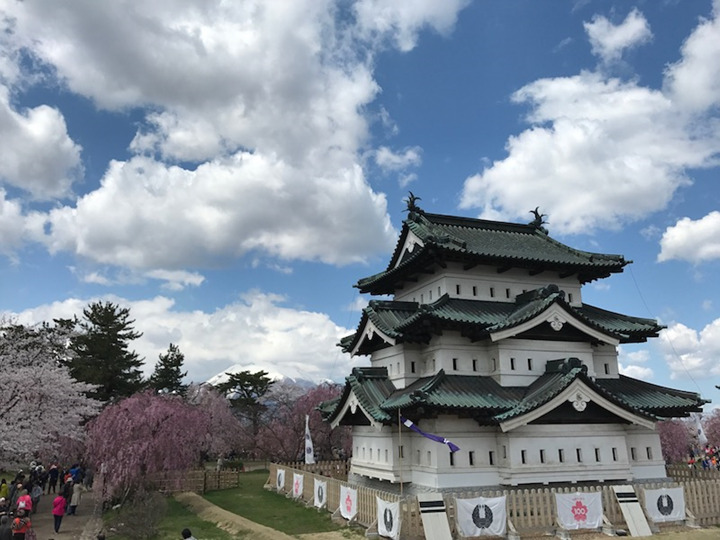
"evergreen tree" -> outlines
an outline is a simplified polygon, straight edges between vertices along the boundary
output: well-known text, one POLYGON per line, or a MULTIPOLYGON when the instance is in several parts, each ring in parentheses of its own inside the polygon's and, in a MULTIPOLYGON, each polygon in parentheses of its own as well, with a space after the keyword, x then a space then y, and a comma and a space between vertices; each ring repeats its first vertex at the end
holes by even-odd
POLYGON ((130 320, 129 308, 122 308, 110 302, 94 302, 83 310, 83 319, 73 321, 78 330, 71 343, 71 347, 75 354, 68 363, 71 375, 77 380, 98 386, 88 395, 104 402, 130 396, 143 388, 142 374, 140 369, 144 361, 137 353, 129 350, 129 342, 140 337, 142 333, 135 331, 133 326, 134 320, 130 320))
POLYGON ((187 386, 182 384, 182 379, 187 375, 187 371, 183 372, 181 371, 184 361, 184 356, 177 345, 170 343, 167 353, 159 355, 159 359, 151 376, 148 382, 149 387, 157 391, 184 395, 186 390, 187 386))

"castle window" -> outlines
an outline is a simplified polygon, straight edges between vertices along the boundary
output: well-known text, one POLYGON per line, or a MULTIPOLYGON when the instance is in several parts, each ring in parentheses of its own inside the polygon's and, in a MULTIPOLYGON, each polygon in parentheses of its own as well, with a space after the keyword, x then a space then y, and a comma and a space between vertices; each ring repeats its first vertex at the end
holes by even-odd
POLYGON ((411 361, 411 373, 415 373, 416 372, 416 368, 415 361, 411 361))
POLYGON ((427 459, 427 464, 429 467, 432 463, 432 458, 431 451, 427 451, 426 457, 427 459))
POLYGON ((474 466, 474 451, 469 451, 468 455, 469 459, 469 464, 470 466, 474 466))
POLYGON ((502 455, 503 459, 507 459, 507 448, 504 444, 502 447, 502 455))
POLYGON ((377 461, 379 464, 381 456, 381 451, 378 447, 377 452, 377 461))
POLYGON ((604 366, 604 372, 606 375, 610 373, 610 368, 609 363, 605 363, 604 366))
POLYGON ((473 296, 477 296, 477 286, 473 286, 472 289, 472 294, 473 296))
POLYGON ((514 371, 515 369, 515 359, 516 358, 512 357, 510 359, 510 369, 514 371))
POLYGON ((527 361, 528 370, 531 371, 532 371, 533 367, 532 366, 532 358, 528 358, 527 361))
POLYGON ((493 371, 496 371, 497 369, 497 363, 495 358, 492 358, 492 367, 493 371))
POLYGON ((489 451, 489 456, 488 454, 489 460, 489 465, 491 465, 491 466, 495 464, 495 452, 493 451, 489 451))
POLYGON ((400 459, 403 459, 404 457, 404 445, 400 445, 398 448, 398 454, 400 459))
POLYGON ((429 301, 432 301, 432 290, 429 290, 429 301))
POLYGON ((397 362, 396 367, 396 369, 399 376, 400 373, 400 362, 397 362))
POLYGON ((637 454, 636 449, 635 447, 631 447, 630 450, 631 460, 633 461, 637 461, 637 454))
POLYGON ((364 446, 362 449, 362 456, 363 460, 365 460, 366 454, 366 449, 364 446))
POLYGON ((449 457, 450 465, 451 467, 455 465, 454 457, 454 453, 452 452, 449 453, 449 457))
POLYGON ((618 455, 617 448, 613 447, 612 450, 612 457, 613 461, 618 461, 618 455))
POLYGON ((456 284, 456 294, 459 295, 461 294, 461 288, 460 284, 456 284))
POLYGON ((495 294, 495 291, 493 287, 490 287, 490 297, 493 298, 494 298, 495 294))
POLYGON ((526 464, 527 462, 527 453, 525 449, 521 450, 521 462, 522 464, 526 464))
POLYGON ((540 463, 545 463, 545 451, 544 449, 540 449, 539 453, 540 459, 540 463))
POLYGON ((595 456, 595 460, 596 462, 600 462, 601 461, 600 456, 600 448, 595 448, 594 450, 595 456))
POLYGON ((385 459, 385 463, 388 463, 388 458, 389 458, 388 454, 388 450, 386 448, 384 452, 385 459))
POLYGON ((424 302, 424 296, 425 295, 421 294, 420 299, 420 303, 423 304, 424 302))
POLYGON ((388 367, 389 369, 389 375, 392 375, 393 371, 393 367, 391 363, 388 367))
POLYGON ((582 450, 579 448, 577 448, 576 451, 576 458, 578 463, 582 463, 582 450))
POLYGON ((506 297, 508 300, 511 296, 511 290, 508 288, 505 289, 506 297))
POLYGON ((437 293, 438 293, 438 297, 442 296, 441 292, 441 288, 442 287, 438 286, 437 293))
POLYGON ((458 370, 458 360, 457 358, 453 358, 452 361, 453 370, 456 371, 458 370))
POLYGON ((572 293, 568 293, 568 302, 571 303, 573 302, 573 297, 572 293))
POLYGON ((558 449, 558 460, 560 463, 564 463, 565 458, 563 449, 558 449))
POLYGON ((652 448, 650 447, 646 447, 646 453, 648 461, 653 459, 652 448))
POLYGON ((475 373, 477 370, 477 359, 473 359, 472 362, 472 369, 475 373))
POLYGON ((419 466, 421 463, 421 451, 419 450, 417 450, 416 455, 416 462, 419 466))

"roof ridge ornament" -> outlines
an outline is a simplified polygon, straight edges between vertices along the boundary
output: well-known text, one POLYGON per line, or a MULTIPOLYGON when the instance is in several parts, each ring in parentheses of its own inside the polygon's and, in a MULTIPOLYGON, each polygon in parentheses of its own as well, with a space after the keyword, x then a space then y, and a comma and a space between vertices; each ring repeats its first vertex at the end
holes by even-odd
POLYGON ((543 219, 549 216, 546 214, 540 213, 538 205, 534 210, 528 211, 534 215, 534 219, 528 224, 541 232, 548 234, 548 230, 542 226, 548 222, 543 219))
POLYGON ((424 212, 416 203, 417 201, 422 200, 420 197, 414 195, 412 191, 408 191, 409 195, 404 201, 407 205, 406 211, 409 213, 409 217, 412 217, 412 213, 424 214, 424 212))

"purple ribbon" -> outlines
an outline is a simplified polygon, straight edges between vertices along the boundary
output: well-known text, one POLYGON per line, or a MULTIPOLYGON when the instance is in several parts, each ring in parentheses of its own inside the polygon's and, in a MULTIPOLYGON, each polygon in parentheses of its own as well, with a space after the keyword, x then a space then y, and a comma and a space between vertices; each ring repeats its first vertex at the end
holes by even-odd
POLYGON ((401 420, 404 425, 415 432, 427 438, 439 443, 446 444, 453 453, 458 451, 461 449, 459 447, 446 438, 434 434, 428 433, 423 431, 418 427, 411 421, 401 416, 401 420))

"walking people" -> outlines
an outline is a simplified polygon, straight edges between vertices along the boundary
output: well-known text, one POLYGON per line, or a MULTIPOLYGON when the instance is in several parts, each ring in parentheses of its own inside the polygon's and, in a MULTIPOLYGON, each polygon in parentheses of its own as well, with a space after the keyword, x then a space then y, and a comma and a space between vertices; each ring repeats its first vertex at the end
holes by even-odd
POLYGON ((67 503, 66 499, 61 495, 63 494, 58 494, 53 501, 52 513, 54 520, 54 529, 55 533, 59 533, 59 531, 64 514, 65 514, 67 503))
POLYGON ((13 535, 11 525, 9 519, 7 515, 2 515, 0 518, 0 540, 12 540, 13 535))
POLYGON ((32 524, 29 518, 26 514, 25 510, 20 509, 16 511, 16 516, 12 523, 11 527, 13 532, 13 540, 25 540, 26 534, 31 528, 32 524))
POLYGON ((181 534, 183 539, 186 540, 197 540, 192 534, 189 528, 186 528, 182 530, 181 534))
POLYGON ((76 515, 77 509, 81 498, 82 492, 84 489, 82 485, 77 483, 73 483, 72 491, 71 496, 69 503, 68 515, 76 515))

